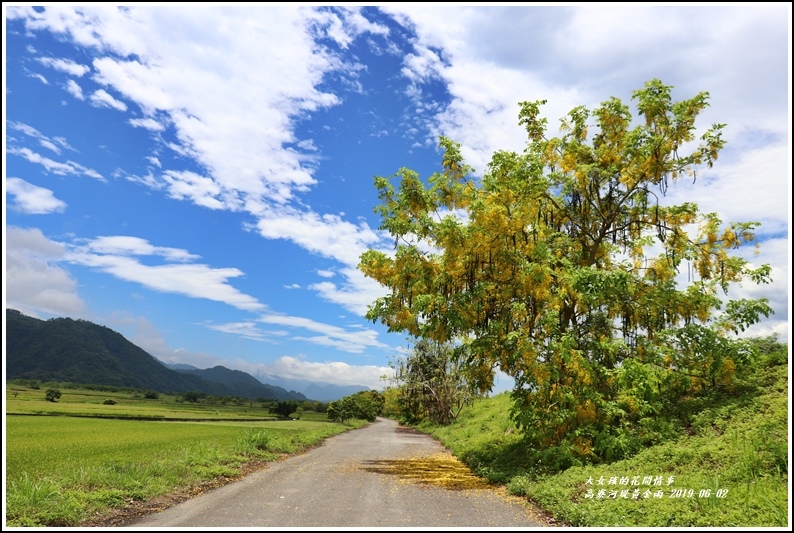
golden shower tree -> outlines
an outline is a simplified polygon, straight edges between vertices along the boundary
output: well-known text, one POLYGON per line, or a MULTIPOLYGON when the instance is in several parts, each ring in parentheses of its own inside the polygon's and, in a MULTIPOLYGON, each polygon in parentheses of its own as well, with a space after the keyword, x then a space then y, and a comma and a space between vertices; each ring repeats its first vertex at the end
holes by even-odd
POLYGON ((723 223, 715 213, 701 213, 694 202, 671 205, 664 201, 667 188, 682 178, 694 184, 699 167, 711 168, 724 144, 721 134, 724 125, 716 124, 697 137, 695 120, 708 103, 708 92, 674 103, 670 87, 652 79, 633 94, 638 116, 636 122, 626 104, 612 97, 593 110, 577 106, 561 121, 560 136, 548 138, 540 109, 546 101, 520 102, 519 122, 529 134, 525 152, 498 151, 480 180, 464 162, 458 144, 442 136, 443 170, 424 181, 412 170, 402 169, 392 178, 376 177, 382 226, 396 241, 393 255, 370 249, 362 255, 359 268, 390 291, 369 307, 368 318, 419 338, 458 345, 456 352, 484 391, 491 387, 495 367, 515 378, 513 416, 532 446, 563 450, 574 461, 622 457, 663 434, 667 426, 660 415, 675 397, 729 384, 751 355, 744 343, 730 337, 772 312, 765 300, 726 300, 730 285, 740 282, 768 283, 770 267, 755 268, 731 251, 753 240, 757 222, 723 223))

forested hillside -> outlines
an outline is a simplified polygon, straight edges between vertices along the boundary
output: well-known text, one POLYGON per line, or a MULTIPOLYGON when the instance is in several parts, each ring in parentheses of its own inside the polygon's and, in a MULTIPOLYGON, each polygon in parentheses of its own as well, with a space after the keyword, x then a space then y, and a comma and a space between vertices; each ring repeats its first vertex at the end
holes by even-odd
POLYGON ((308 399, 305 395, 294 391, 288 391, 280 387, 268 384, 264 384, 249 374, 238 370, 232 370, 222 366, 217 366, 207 369, 177 369, 178 372, 197 376, 205 380, 229 386, 236 390, 238 395, 250 398, 260 398, 286 400, 296 400, 300 401, 308 399), (264 393, 263 388, 269 392, 264 393))
POLYGON ((171 369, 112 329, 84 320, 65 318, 42 320, 27 316, 14 309, 6 309, 6 380, 19 379, 31 379, 49 382, 108 385, 177 393, 195 391, 221 396, 237 396, 251 399, 288 400, 307 400, 304 395, 260 382, 248 374, 219 367, 206 370, 177 371, 171 369))

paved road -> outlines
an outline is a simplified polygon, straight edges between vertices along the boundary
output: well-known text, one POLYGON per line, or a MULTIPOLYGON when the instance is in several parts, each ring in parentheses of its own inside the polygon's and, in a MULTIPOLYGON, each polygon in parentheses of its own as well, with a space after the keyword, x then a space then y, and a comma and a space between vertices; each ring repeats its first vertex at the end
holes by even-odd
POLYGON ((232 483, 125 525, 138 528, 165 527, 499 527, 529 528, 545 526, 542 520, 524 500, 508 496, 504 491, 485 486, 431 437, 413 432, 388 419, 379 418, 367 427, 350 431, 326 440, 323 445, 303 454, 270 464, 264 469, 232 483))

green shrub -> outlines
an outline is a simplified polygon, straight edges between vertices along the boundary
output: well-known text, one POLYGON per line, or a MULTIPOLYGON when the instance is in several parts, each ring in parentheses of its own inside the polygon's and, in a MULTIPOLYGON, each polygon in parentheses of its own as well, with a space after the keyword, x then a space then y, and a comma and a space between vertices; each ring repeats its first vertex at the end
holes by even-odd
POLYGON ((57 402, 57 400, 61 397, 61 393, 59 390, 52 388, 46 390, 45 397, 45 399, 50 402, 57 402))

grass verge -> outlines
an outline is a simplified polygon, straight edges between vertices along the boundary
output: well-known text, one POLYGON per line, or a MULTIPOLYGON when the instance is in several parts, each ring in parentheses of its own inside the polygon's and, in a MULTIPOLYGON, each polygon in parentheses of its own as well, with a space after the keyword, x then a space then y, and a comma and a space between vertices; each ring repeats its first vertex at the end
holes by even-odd
POLYGON ((782 527, 789 525, 788 365, 785 357, 776 357, 757 367, 732 390, 719 390, 706 397, 682 400, 677 415, 685 430, 677 437, 648 448, 629 458, 607 464, 575 466, 561 472, 549 472, 543 465, 533 461, 533 450, 527 449, 509 417, 511 402, 507 393, 479 400, 463 411, 457 420, 449 426, 418 425, 418 429, 436 437, 476 473, 491 482, 506 485, 511 493, 525 497, 561 523, 581 527, 782 527))

